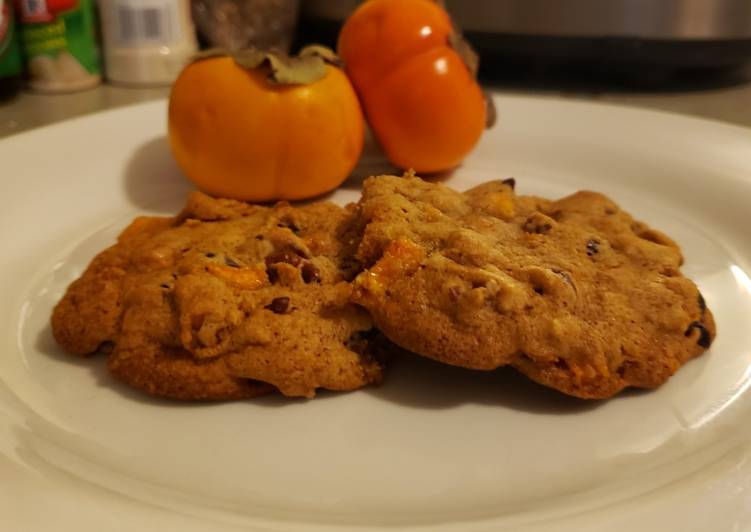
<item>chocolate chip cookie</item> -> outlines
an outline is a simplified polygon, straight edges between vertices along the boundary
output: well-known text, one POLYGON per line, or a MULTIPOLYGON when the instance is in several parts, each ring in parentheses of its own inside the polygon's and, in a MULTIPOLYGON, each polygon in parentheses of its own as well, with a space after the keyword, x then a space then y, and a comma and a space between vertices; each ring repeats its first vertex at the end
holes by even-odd
POLYGON ((607 398, 628 387, 654 388, 668 379, 683 363, 707 350, 716 334, 713 318, 695 284, 681 274, 682 254, 671 238, 635 220, 604 195, 584 191, 556 201, 515 195, 513 180, 490 182, 464 193, 412 177, 379 176, 367 179, 357 213, 361 235, 357 256, 367 269, 356 278, 353 299, 369 310, 377 326, 396 344, 422 355, 454 365, 487 370, 510 364, 539 383, 582 398, 607 398))
POLYGON ((277 390, 286 395, 312 397, 317 389, 350 390, 381 380, 382 367, 370 353, 372 323, 367 313, 350 302, 351 283, 356 264, 342 234, 349 229, 351 216, 348 211, 325 201, 297 208, 282 203, 270 208, 193 193, 181 214, 174 218, 137 218, 120 236, 117 243, 96 257, 81 277, 72 284, 52 315, 53 332, 59 344, 71 353, 85 355, 104 350, 109 352, 108 367, 114 376, 153 395, 181 399, 223 400, 250 397, 277 390))

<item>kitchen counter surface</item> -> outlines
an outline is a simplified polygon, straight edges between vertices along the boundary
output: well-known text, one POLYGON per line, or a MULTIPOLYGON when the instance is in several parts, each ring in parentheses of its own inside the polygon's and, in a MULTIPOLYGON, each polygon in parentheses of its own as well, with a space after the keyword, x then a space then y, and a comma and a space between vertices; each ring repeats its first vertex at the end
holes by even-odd
MULTIPOLYGON (((709 86, 641 91, 578 87, 566 89, 527 87, 517 84, 493 84, 501 91, 512 94, 542 95, 567 99, 607 102, 681 113, 727 122, 751 128, 751 79, 744 82, 713 87, 709 86)), ((94 89, 77 93, 56 95, 46 95, 23 92, 8 100, 0 102, 0 138, 59 121, 103 110, 165 97, 169 94, 169 88, 128 88, 103 85, 94 89)))
POLYGON ((39 94, 23 91, 8 100, 0 101, 0 138, 27 130, 68 119, 104 110, 151 100, 168 96, 168 88, 127 88, 111 86, 106 84, 89 90, 67 94, 39 94))

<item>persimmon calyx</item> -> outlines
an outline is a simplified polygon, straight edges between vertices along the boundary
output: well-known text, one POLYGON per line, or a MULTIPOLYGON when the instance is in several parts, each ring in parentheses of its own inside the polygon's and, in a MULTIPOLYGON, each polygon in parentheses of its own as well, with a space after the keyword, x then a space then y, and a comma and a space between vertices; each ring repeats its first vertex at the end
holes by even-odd
POLYGON ((485 112, 486 117, 485 124, 485 128, 488 129, 492 128, 495 124, 497 120, 497 110, 493 99, 491 94, 487 91, 483 91, 483 95, 485 102, 485 112))
POLYGON ((341 58, 337 55, 335 51, 326 46, 318 44, 310 44, 301 49, 298 54, 301 57, 309 57, 307 56, 320 57, 325 62, 339 68, 342 68, 344 64, 341 58))
POLYGON ((479 67, 479 57, 478 55, 469 43, 457 29, 455 29, 448 35, 448 44, 460 57, 472 76, 476 80, 479 67))
MULTIPOLYGON (((448 37, 448 44, 459 56, 467 68, 473 78, 477 81, 477 76, 479 68, 479 56, 468 41, 464 38, 460 30, 452 23, 453 28, 448 37)), ((497 113, 493 99, 487 91, 483 91, 483 96, 485 101, 486 113, 486 129, 492 128, 497 119, 497 113)))
POLYGON ((264 69, 267 74, 266 78, 270 83, 282 85, 311 84, 323 78, 326 74, 326 63, 340 66, 340 59, 333 50, 321 45, 308 45, 301 50, 298 55, 292 56, 276 50, 267 50, 251 47, 235 51, 230 51, 219 48, 214 48, 202 51, 193 56, 192 62, 218 57, 231 57, 237 65, 247 70, 264 69))

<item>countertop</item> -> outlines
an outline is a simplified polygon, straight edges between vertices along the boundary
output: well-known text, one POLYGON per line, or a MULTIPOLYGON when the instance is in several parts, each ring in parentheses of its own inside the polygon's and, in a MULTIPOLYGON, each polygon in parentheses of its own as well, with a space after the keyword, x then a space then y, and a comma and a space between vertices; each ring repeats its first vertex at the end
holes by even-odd
MULTIPOLYGON (((567 87, 565 83, 554 86, 543 86, 534 83, 526 85, 518 83, 496 82, 488 84, 493 88, 512 94, 540 94, 568 99, 608 102, 669 111, 719 120, 751 128, 751 76, 745 76, 739 80, 714 83, 703 82, 669 88, 649 89, 619 89, 581 85, 567 87)), ((48 95, 23 92, 8 100, 0 102, 0 138, 44 125, 102 110, 167 97, 169 88, 130 88, 111 86, 105 84, 93 89, 70 94, 48 95)))
POLYGON ((170 93, 168 88, 124 88, 104 84, 92 89, 68 94, 39 94, 23 91, 10 99, 0 102, 0 138, 34 128, 68 119, 104 110, 165 97, 170 93))

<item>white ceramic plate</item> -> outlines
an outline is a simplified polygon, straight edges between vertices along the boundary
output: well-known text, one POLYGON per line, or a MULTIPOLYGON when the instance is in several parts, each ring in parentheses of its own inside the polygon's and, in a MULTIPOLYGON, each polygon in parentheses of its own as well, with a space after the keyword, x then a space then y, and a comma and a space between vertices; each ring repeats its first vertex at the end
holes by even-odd
MULTIPOLYGON (((182 404, 145 398, 110 380, 100 359, 80 360, 65 355, 54 345, 47 320, 53 305, 94 254, 109 244, 133 215, 145 212, 174 213, 190 188, 173 164, 165 140, 165 104, 159 102, 102 113, 0 141, 0 239, 3 255, 0 270, 0 530, 150 531, 247 530, 514 530, 518 531, 607 530, 741 530, 751 527, 751 391, 751 238, 751 131, 687 117, 610 106, 498 96, 500 123, 448 182, 460 190, 490 178, 515 176, 519 192, 556 197, 585 187, 605 192, 640 218, 671 234, 685 250, 685 272, 697 282, 718 321, 719 336, 708 354, 688 364, 662 388, 652 392, 627 392, 608 402, 580 402, 532 384, 508 369, 487 373, 460 370, 417 359, 399 360, 383 386, 346 394, 323 393, 312 402, 274 397, 228 404, 182 404)), ((332 196, 342 202, 357 198, 357 180, 332 196)), ((371 153, 357 174, 377 171, 382 161, 371 153)))

